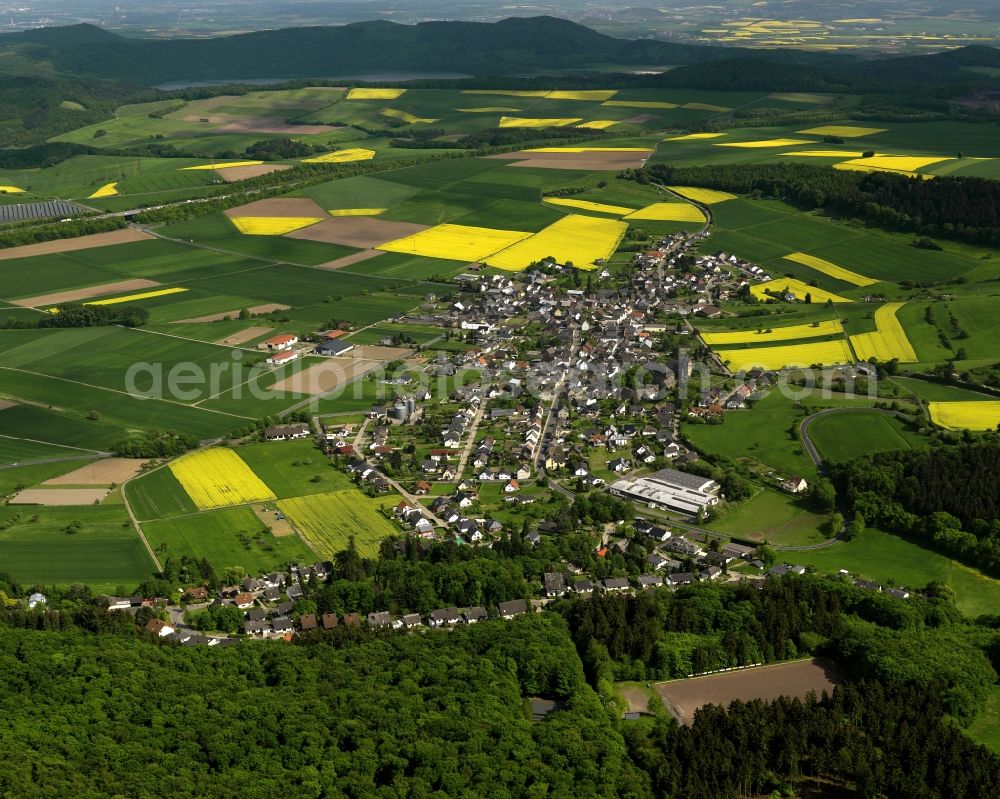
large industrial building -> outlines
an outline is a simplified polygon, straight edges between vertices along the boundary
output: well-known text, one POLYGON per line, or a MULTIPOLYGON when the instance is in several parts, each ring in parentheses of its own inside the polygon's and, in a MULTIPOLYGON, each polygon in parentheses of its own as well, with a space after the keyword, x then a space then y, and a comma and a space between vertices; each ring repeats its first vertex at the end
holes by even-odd
POLYGON ((718 482, 701 476, 667 468, 645 476, 634 479, 625 479, 617 481, 610 486, 610 493, 638 502, 661 508, 694 516, 700 511, 720 502, 718 482))

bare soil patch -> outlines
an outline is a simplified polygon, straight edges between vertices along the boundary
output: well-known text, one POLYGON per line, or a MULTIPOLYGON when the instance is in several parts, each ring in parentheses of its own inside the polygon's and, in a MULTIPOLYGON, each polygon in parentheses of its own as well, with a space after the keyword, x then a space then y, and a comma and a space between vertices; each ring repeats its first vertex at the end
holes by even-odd
POLYGON ((110 493, 108 488, 32 488, 21 492, 13 497, 8 503, 14 505, 71 506, 91 505, 98 501, 102 500, 110 493))
POLYGON ((362 249, 366 249, 425 230, 428 226, 414 223, 396 222, 365 217, 339 217, 329 219, 314 225, 289 233, 286 237, 307 240, 345 245, 362 249))
POLYGON ((626 700, 630 712, 648 713, 651 694, 651 690, 640 686, 618 686, 618 693, 626 700))
POLYGON ((272 198, 257 201, 224 211, 225 215, 230 218, 237 217, 312 217, 327 218, 327 213, 316 202, 308 198, 272 198))
POLYGON ((385 362, 404 358, 411 354, 412 350, 408 348, 394 347, 374 345, 364 345, 357 347, 349 354, 363 360, 375 360, 385 362))
POLYGON ((294 535, 295 531, 291 524, 286 518, 282 519, 277 519, 277 512, 275 506, 255 505, 251 508, 262 524, 270 528, 272 534, 277 537, 282 537, 294 535))
POLYGON ((229 346, 234 346, 239 345, 270 332, 273 328, 267 327, 255 326, 247 328, 215 342, 217 344, 229 346))
MULTIPOLYGON (((239 314, 241 309, 234 310, 212 314, 200 317, 174 321, 173 324, 187 324, 220 321, 229 318, 236 318, 239 314)), ((288 310, 290 306, 278 303, 273 303, 246 308, 250 314, 260 314, 269 313, 273 311, 288 310)))
POLYGON ((650 114, 640 114, 624 120, 622 121, 626 123, 640 124, 657 119, 656 115, 650 114))
POLYGON ((318 268, 329 270, 334 270, 351 265, 385 254, 384 251, 374 250, 362 250, 362 251, 318 265, 318 268))
POLYGON ((71 485, 80 486, 110 486, 114 484, 119 485, 140 472, 147 460, 119 458, 106 458, 93 462, 66 474, 45 481, 42 485, 47 486, 71 485))
POLYGON ((278 390, 313 396, 330 392, 364 374, 379 367, 380 362, 346 357, 334 357, 304 369, 276 383, 273 387, 278 390))
POLYGON ((304 135, 325 133, 340 129, 340 126, 321 125, 299 125, 287 124, 281 117, 243 117, 227 121, 218 129, 227 132, 260 133, 304 135))
POLYGON ((13 407, 16 407, 17 404, 13 402, 1 399, 0 400, 0 411, 13 407))
POLYGON ((536 153, 525 159, 515 162, 509 165, 515 167, 601 171, 617 170, 629 168, 639 168, 645 164, 648 154, 629 152, 615 152, 613 153, 536 153))
POLYGON ((216 174, 226 182, 235 182, 268 174, 278 171, 282 171, 291 168, 288 164, 261 164, 239 167, 233 167, 215 170, 216 174))
POLYGON ((151 235, 133 228, 124 229, 70 238, 0 249, 0 260, 8 260, 50 254, 67 252, 146 240, 152 238, 151 235))
POLYGON ((840 679, 831 663, 817 659, 813 659, 692 678, 656 684, 654 689, 662 697, 670 712, 684 724, 691 725, 696 709, 709 704, 727 706, 734 700, 748 701, 754 699, 770 701, 782 696, 803 698, 812 690, 818 695, 825 690, 830 692, 840 679))
POLYGON ((62 303, 73 302, 99 296, 140 290, 160 286, 158 282, 146 279, 132 279, 78 289, 69 290, 9 301, 13 304, 24 307, 46 307, 62 303))

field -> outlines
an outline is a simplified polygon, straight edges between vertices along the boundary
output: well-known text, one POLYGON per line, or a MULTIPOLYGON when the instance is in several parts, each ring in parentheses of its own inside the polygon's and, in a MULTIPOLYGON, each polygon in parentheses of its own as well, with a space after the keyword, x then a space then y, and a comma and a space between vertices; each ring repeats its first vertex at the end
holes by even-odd
POLYGON ((994 752, 1000 755, 1000 686, 992 686, 984 706, 979 712, 967 731, 972 738, 986 746, 994 752))
POLYGON ((1000 424, 1000 401, 982 400, 984 401, 933 401, 927 404, 931 419, 935 424, 948 429, 995 430, 1000 424))
POLYGON ((656 684, 655 689, 672 715, 684 724, 692 724, 696 710, 706 705, 715 704, 727 707, 732 701, 773 700, 782 695, 804 699, 810 691, 820 695, 825 691, 829 693, 840 680, 832 665, 820 660, 808 660, 783 663, 721 674, 702 676, 656 684))
POLYGON ((371 557, 377 554, 380 542, 385 538, 400 533, 397 527, 379 512, 379 508, 390 506, 395 501, 391 496, 381 500, 372 500, 354 488, 330 493, 282 500, 276 504, 321 557, 328 558, 347 547, 349 538, 353 536, 360 554, 371 557))
POLYGON ((802 339, 843 334, 843 324, 838 320, 827 320, 822 322, 778 327, 761 327, 757 330, 748 330, 717 332, 704 329, 700 331, 700 335, 707 345, 715 347, 730 344, 751 344, 802 339))
POLYGON ((190 454, 170 463, 169 468, 196 505, 202 509, 207 509, 276 499, 273 493, 233 450, 214 448, 190 454))
POLYGON ((290 562, 310 563, 317 559, 309 547, 297 536, 275 536, 266 529, 251 507, 225 509, 143 523, 143 532, 160 559, 186 556, 198 559, 206 559, 219 571, 232 566, 239 566, 251 574, 259 574, 270 570, 286 568, 290 562))
POLYGON ((819 543, 830 537, 820 530, 827 517, 810 512, 801 499, 769 488, 763 488, 752 498, 733 507, 719 519, 713 519, 709 526, 712 530, 727 533, 743 541, 764 542, 778 546, 801 546, 819 543))
POLYGON ((858 286, 866 286, 876 284, 878 281, 864 276, 820 258, 799 252, 784 256, 788 260, 802 264, 838 280, 858 286))
POLYGON ((848 364, 854 360, 846 341, 840 339, 825 342, 763 347, 738 350, 716 349, 717 354, 732 372, 746 371, 755 367, 770 370, 778 370, 795 367, 809 367, 815 364, 827 365, 848 364))
POLYGON ((875 332, 850 336, 850 342, 859 360, 868 360, 872 358, 882 361, 897 359, 903 363, 918 361, 917 355, 909 341, 905 331, 897 318, 897 311, 906 304, 904 302, 883 304, 874 313, 876 328, 875 332))
POLYGON ((108 505, 67 508, 0 508, 0 520, 7 521, 19 517, 19 521, 0 533, 0 561, 5 572, 26 585, 60 584, 65 585, 85 583, 96 591, 117 592, 120 586, 130 593, 140 581, 152 575, 154 566, 121 506, 108 505), (65 532, 66 527, 77 520, 81 525, 80 531, 73 534, 65 532))
POLYGON ((783 294, 790 293, 799 301, 816 303, 837 302, 850 302, 849 299, 817 287, 808 285, 798 279, 786 277, 751 286, 751 293, 759 299, 766 301, 774 301, 769 293, 783 294))
POLYGON ((410 236, 381 244, 379 249, 391 252, 396 252, 435 258, 468 261, 480 261, 495 253, 529 237, 529 233, 516 231, 448 224, 444 224, 410 236))
POLYGON ((904 428, 901 422, 891 414, 875 411, 853 410, 849 413, 833 413, 816 419, 809 425, 809 436, 824 459, 832 461, 845 461, 872 453, 913 448, 924 444, 925 440, 904 428))
POLYGON ((584 269, 593 268, 596 261, 609 258, 615 251, 628 226, 625 222, 578 215, 568 215, 536 234, 487 258, 486 264, 498 268, 513 271, 523 270, 532 263, 551 256, 560 263, 572 265, 584 269))

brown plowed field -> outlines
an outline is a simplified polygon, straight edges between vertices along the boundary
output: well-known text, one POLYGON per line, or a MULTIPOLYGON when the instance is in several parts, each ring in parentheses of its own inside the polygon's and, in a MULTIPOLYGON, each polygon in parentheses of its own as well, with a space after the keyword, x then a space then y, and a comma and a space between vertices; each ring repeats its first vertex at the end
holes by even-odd
POLYGON ((318 268, 330 270, 334 270, 367 260, 385 254, 383 251, 373 250, 362 250, 362 251, 318 265, 318 268))
POLYGON ((119 458, 105 458, 86 465, 69 473, 44 481, 43 486, 75 485, 80 486, 109 486, 113 484, 119 484, 139 473, 146 460, 119 458))
POLYGON ((256 177, 291 168, 289 165, 281 164, 261 164, 239 167, 234 167, 214 170, 217 175, 227 182, 235 182, 246 179, 256 177))
POLYGON ((337 244, 363 249, 367 249, 400 238, 412 235, 428 228, 428 226, 414 223, 396 222, 366 217, 338 217, 329 219, 314 225, 289 233, 286 237, 306 240, 337 244))
MULTIPOLYGON (((220 321, 228 318, 233 318, 237 317, 241 309, 237 309, 199 317, 174 321, 173 324, 183 324, 198 323, 220 321)), ((252 314, 262 314, 282 310, 288 310, 290 306, 278 303, 273 303, 247 308, 248 312, 252 314)))
POLYGON ((151 239, 151 235, 133 228, 126 228, 118 230, 82 236, 74 238, 61 239, 9 248, 0 249, 0 260, 7 260, 96 248, 151 239))
POLYGON ((327 218, 327 213, 314 201, 307 198, 271 198, 253 202, 242 206, 225 210, 224 214, 229 218, 238 217, 300 217, 327 218))
POLYGON ((79 289, 69 290, 9 301, 13 304, 25 307, 46 307, 100 296, 140 290, 160 286, 158 282, 146 279, 133 279, 79 289))
POLYGON ((706 705, 714 704, 726 707, 734 700, 748 701, 755 699, 770 701, 782 696, 804 698, 811 690, 818 695, 824 691, 831 692, 840 679, 832 664, 818 659, 790 662, 655 684, 655 690, 662 697, 670 712, 684 724, 691 724, 696 710, 706 705))

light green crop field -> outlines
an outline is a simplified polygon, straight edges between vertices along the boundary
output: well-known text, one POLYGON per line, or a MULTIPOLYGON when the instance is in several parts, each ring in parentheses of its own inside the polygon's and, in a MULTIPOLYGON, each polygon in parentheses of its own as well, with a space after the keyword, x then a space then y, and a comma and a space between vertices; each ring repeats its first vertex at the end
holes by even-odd
POLYGON ((151 520, 171 516, 196 514, 197 508, 169 468, 163 467, 142 475, 126 484, 124 493, 134 512, 140 520, 151 520))
POLYGON ((341 490, 351 487, 351 482, 342 472, 333 468, 328 459, 316 446, 312 438, 292 441, 242 445, 235 451, 278 498, 288 498, 341 490), (313 477, 321 478, 313 483, 313 477))
POLYGON ((182 516, 143 523, 144 534, 160 558, 178 558, 184 556, 207 560, 219 571, 232 566, 240 566, 252 575, 286 567, 289 562, 311 562, 316 558, 307 544, 296 535, 277 536, 266 529, 265 525, 248 506, 199 513, 192 516, 182 516))
POLYGON ((819 543, 828 538, 820 529, 827 517, 810 512, 802 499, 765 487, 750 499, 735 506, 719 519, 713 519, 709 526, 714 530, 727 533, 739 539, 781 546, 799 546, 819 543))
POLYGON ((0 507, 0 519, 6 522, 17 519, 10 527, 0 533, 0 560, 4 570, 21 583, 29 585, 62 584, 87 584, 97 591, 115 591, 120 585, 131 591, 137 583, 153 574, 154 566, 121 506, 58 507, 0 507), (82 525, 78 533, 67 533, 66 528, 77 520, 82 525))
POLYGON ((842 462, 861 456, 878 452, 915 448, 925 444, 927 440, 905 429, 902 423, 896 418, 880 412, 853 411, 849 413, 833 414, 818 418, 810 425, 809 432, 811 439, 825 460, 842 462))
POLYGON ((354 536, 359 553, 371 557, 377 553, 380 542, 385 538, 399 533, 399 529, 383 515, 380 509, 391 508, 399 499, 398 495, 389 495, 376 499, 370 499, 355 488, 280 501, 276 504, 321 557, 330 558, 336 552, 347 548, 349 537, 354 536))

